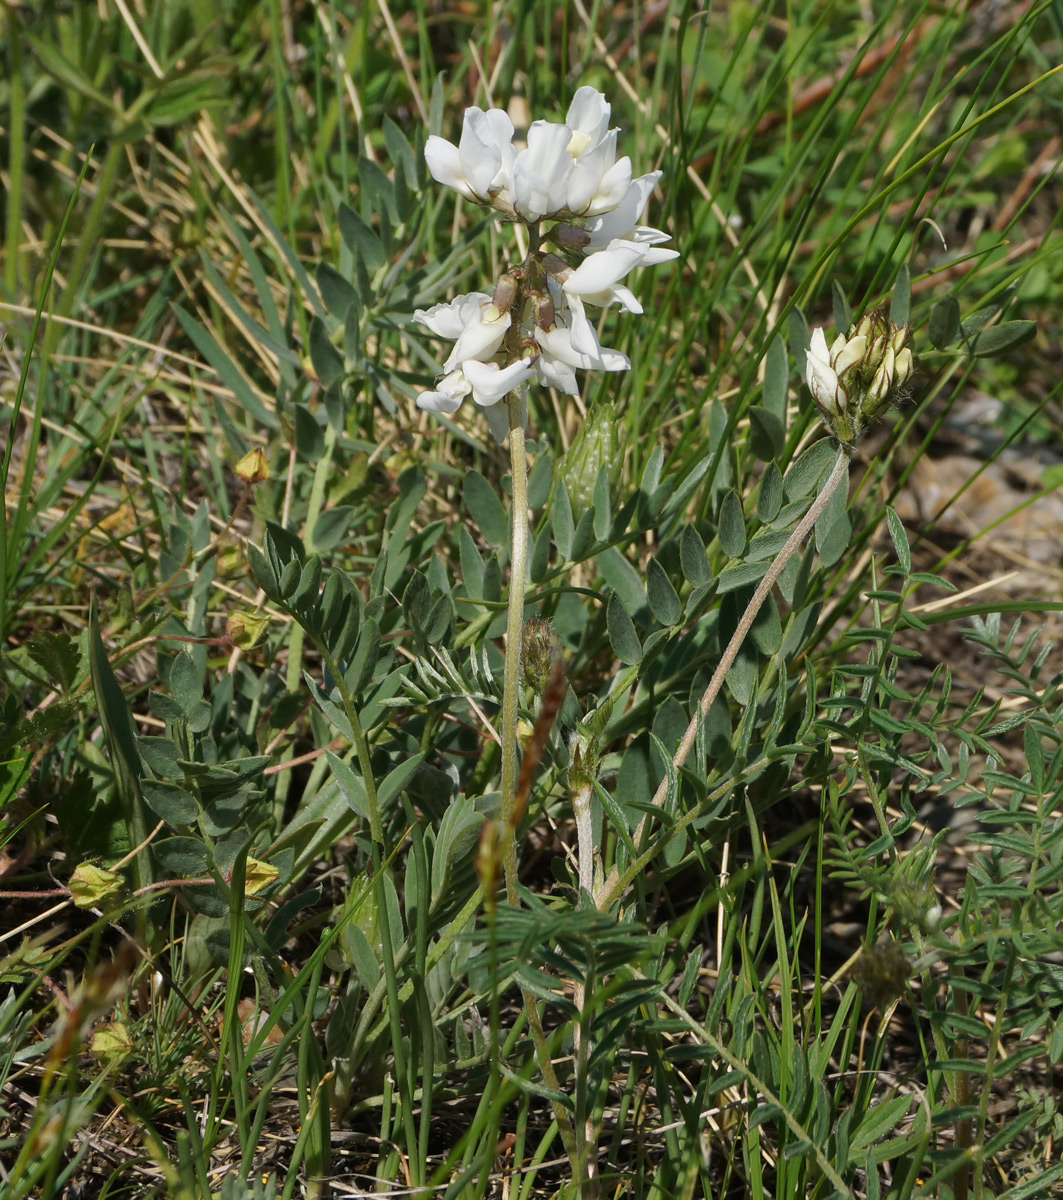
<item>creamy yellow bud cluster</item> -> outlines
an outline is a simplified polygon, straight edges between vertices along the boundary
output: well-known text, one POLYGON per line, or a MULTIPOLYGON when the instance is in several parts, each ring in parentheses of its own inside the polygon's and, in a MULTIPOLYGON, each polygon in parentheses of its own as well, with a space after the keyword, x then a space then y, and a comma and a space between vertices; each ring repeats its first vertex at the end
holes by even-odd
POLYGON ((807 355, 806 382, 825 420, 842 443, 852 444, 867 425, 878 417, 909 379, 913 368, 912 354, 908 346, 909 328, 892 322, 877 309, 852 326, 847 334, 840 334, 828 348, 823 328, 815 328, 807 355))

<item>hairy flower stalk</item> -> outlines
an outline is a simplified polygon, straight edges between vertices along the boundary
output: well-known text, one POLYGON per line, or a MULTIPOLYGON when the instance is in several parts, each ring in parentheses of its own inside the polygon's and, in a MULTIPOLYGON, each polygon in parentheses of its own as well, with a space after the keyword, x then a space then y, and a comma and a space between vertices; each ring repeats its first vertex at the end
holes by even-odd
POLYGON ((472 292, 415 312, 414 321, 453 343, 436 385, 417 396, 418 407, 449 417, 469 398, 484 409, 497 439, 509 437, 512 472, 512 540, 502 732, 502 792, 503 858, 509 902, 516 903, 516 856, 512 830, 516 780, 521 628, 527 551, 527 464, 524 440, 526 386, 533 380, 571 395, 578 394, 577 370, 623 371, 631 366, 625 354, 601 345, 587 310, 617 303, 623 312, 642 313, 641 304, 622 280, 635 268, 675 259, 676 251, 660 247, 669 235, 637 223, 661 172, 633 179, 630 158, 617 158, 617 129, 609 130, 610 106, 592 87, 577 90, 564 123, 537 121, 528 129, 526 147, 517 149, 512 122, 502 110, 467 109, 458 146, 432 135, 424 155, 435 180, 527 227, 529 248, 523 262, 509 269, 489 292, 472 292))
MULTIPOLYGON (((631 366, 626 355, 602 345, 587 310, 617 304, 623 312, 642 313, 641 304, 622 280, 634 269, 677 258, 677 251, 661 247, 668 234, 637 223, 661 172, 633 178, 630 158, 617 158, 618 130, 609 128, 610 106, 593 87, 579 88, 563 122, 534 121, 522 149, 515 144, 513 124, 503 110, 467 108, 457 146, 436 135, 429 137, 424 154, 432 176, 474 203, 495 209, 507 221, 527 226, 528 253, 498 280, 491 292, 473 292, 414 313, 414 321, 453 343, 435 386, 416 397, 419 408, 445 416, 455 415, 467 398, 483 409, 497 440, 509 439, 512 474, 512 533, 503 701, 500 835, 507 901, 517 906, 516 806, 521 647, 528 536, 525 392, 532 380, 568 395, 578 395, 577 370, 624 371, 631 366)), ((588 1131, 574 1129, 565 1111, 555 1107, 558 1123, 587 1195, 597 1193, 594 1158, 587 1148, 588 1131)), ((545 1080, 556 1091, 557 1085, 533 995, 525 994, 525 1005, 545 1080)), ((589 811, 580 814, 582 880, 590 880, 589 811)))

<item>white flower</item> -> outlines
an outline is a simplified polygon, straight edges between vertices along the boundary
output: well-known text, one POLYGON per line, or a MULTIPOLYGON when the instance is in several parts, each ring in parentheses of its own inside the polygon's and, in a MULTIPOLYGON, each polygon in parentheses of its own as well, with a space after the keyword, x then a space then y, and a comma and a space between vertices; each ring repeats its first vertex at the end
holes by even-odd
MULTIPOLYGON (((592 303, 607 305, 610 301, 596 298, 607 294, 611 295, 619 281, 638 265, 649 265, 677 257, 675 250, 666 250, 620 239, 613 239, 606 248, 586 256, 577 268, 562 282, 562 290, 568 295, 578 295, 592 303)), ((642 311, 638 308, 631 311, 642 311)))
POLYGON ((490 109, 485 112, 476 106, 465 109, 462 131, 458 147, 436 135, 429 136, 425 149, 426 162, 434 179, 479 202, 489 202, 497 194, 509 188, 511 170, 515 154, 512 143, 513 127, 508 115, 502 109, 490 109))
POLYGON ((656 248, 647 244, 615 239, 605 249, 589 255, 561 284, 561 289, 569 303, 572 344, 580 353, 593 354, 591 339, 594 333, 585 314, 584 303, 605 307, 616 301, 623 311, 639 314, 643 312, 642 306, 631 291, 619 282, 634 267, 667 261, 678 256, 677 251, 656 248))
POLYGON ((463 370, 466 378, 471 387, 474 401, 484 407, 497 404, 511 391, 526 381, 532 373, 532 358, 526 357, 505 367, 493 362, 470 361, 464 364, 463 370))
POLYGON ((422 392, 416 399, 417 406, 428 411, 450 415, 457 412, 465 398, 471 394, 474 401, 482 407, 494 406, 511 391, 527 380, 532 372, 532 359, 527 357, 506 367, 501 367, 498 363, 469 360, 443 377, 434 390, 422 392))
POLYGON ((439 381, 435 390, 421 392, 416 401, 418 407, 431 412, 451 415, 459 409, 463 400, 472 389, 461 369, 450 373, 439 381))
POLYGON ((492 302, 492 298, 484 293, 476 292, 457 297, 448 304, 438 304, 427 310, 417 309, 413 319, 441 337, 455 339, 455 345, 444 365, 444 371, 448 372, 470 359, 485 361, 497 353, 512 322, 511 314, 499 312, 492 302))
POLYGON ((534 336, 542 351, 534 363, 535 372, 541 383, 572 395, 579 394, 574 369, 596 369, 612 372, 630 369, 630 360, 620 352, 600 345, 593 329, 588 326, 589 338, 586 342, 591 352, 584 353, 573 344, 573 331, 563 324, 559 323, 551 330, 535 329, 534 336))
POLYGON ((535 222, 548 214, 564 211, 567 203, 567 187, 574 163, 568 147, 572 135, 567 125, 536 120, 529 129, 527 148, 518 153, 513 163, 512 180, 512 203, 518 214, 526 220, 535 222))
POLYGON ((607 134, 611 108, 604 95, 587 84, 577 89, 567 113, 565 123, 572 133, 570 152, 574 158, 598 146, 607 134))
POLYGON ((652 245, 669 239, 669 235, 658 229, 637 225, 637 221, 662 173, 655 171, 631 181, 621 199, 610 209, 586 222, 584 229, 591 239, 585 250, 589 253, 599 251, 616 239, 652 245))

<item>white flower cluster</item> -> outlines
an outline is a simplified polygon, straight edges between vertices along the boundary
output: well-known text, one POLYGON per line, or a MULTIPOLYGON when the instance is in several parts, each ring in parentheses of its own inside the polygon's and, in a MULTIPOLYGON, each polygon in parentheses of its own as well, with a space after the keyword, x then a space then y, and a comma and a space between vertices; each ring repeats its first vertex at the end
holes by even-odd
POLYGON ((487 409, 496 433, 505 429, 505 417, 490 410, 511 391, 532 378, 569 394, 577 394, 576 369, 626 370, 631 362, 620 352, 601 346, 584 305, 606 307, 615 301, 624 312, 642 313, 642 306, 621 280, 633 269, 677 258, 677 251, 660 248, 668 234, 636 223, 662 173, 654 172, 633 180, 630 158, 616 159, 617 129, 609 129, 610 107, 602 94, 589 87, 578 89, 564 123, 534 121, 528 132, 526 149, 516 150, 512 122, 503 110, 467 108, 458 146, 431 135, 424 153, 434 179, 533 228, 533 254, 502 280, 493 297, 476 291, 414 314, 414 319, 435 334, 455 341, 436 388, 417 397, 420 408, 447 414, 455 413, 467 395, 487 409), (583 256, 575 267, 557 254, 539 251, 540 240, 551 241, 560 253, 576 251, 583 256), (539 232, 542 221, 558 222, 543 235, 539 232))

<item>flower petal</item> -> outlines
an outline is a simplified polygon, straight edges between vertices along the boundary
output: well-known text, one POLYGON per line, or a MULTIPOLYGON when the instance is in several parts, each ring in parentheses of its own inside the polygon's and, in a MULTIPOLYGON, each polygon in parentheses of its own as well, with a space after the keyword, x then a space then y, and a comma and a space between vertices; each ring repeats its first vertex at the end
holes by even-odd
POLYGON ((472 319, 476 318, 483 303, 490 302, 491 297, 481 291, 456 296, 452 301, 435 305, 426 310, 417 308, 412 319, 439 336, 451 339, 457 339, 472 319))
POLYGON ((566 149, 571 135, 567 126, 538 120, 529 128, 527 148, 518 153, 514 161, 512 173, 512 200, 517 212, 528 221, 536 221, 548 214, 564 210, 567 199, 567 184, 574 162, 566 149))
POLYGON ((587 211, 593 216, 615 210, 624 199, 630 187, 632 170, 630 158, 626 156, 613 163, 603 176, 594 195, 590 200, 587 211))
POLYGON ((465 175, 458 147, 438 136, 432 134, 428 139, 424 150, 426 163, 432 176, 437 182, 450 187, 469 197, 473 197, 473 190, 465 175))
POLYGON ((497 117, 492 118, 491 113, 498 113, 509 126, 510 137, 513 128, 502 110, 491 110, 487 113, 475 106, 466 108, 460 142, 458 147, 462 169, 476 195, 484 199, 489 198, 503 163, 502 150, 497 132, 505 126, 499 126, 497 117))
POLYGON ((416 399, 418 407, 428 411, 450 415, 456 412, 471 389, 469 383, 461 371, 455 371, 445 376, 438 384, 436 390, 423 392, 416 399))
POLYGON ((588 296, 610 288, 643 260, 643 248, 634 243, 614 239, 606 249, 588 255, 563 283, 562 288, 566 294, 588 296))
POLYGON ((584 229, 591 237, 587 252, 599 251, 615 239, 630 239, 638 218, 663 172, 656 171, 635 179, 629 185, 627 191, 614 210, 588 221, 584 229))
POLYGON ((630 369, 630 359, 618 351, 600 346, 594 330, 589 328, 595 351, 591 353, 581 351, 573 345, 572 330, 564 325, 559 325, 548 331, 537 328, 534 332, 535 339, 544 351, 543 357, 557 360, 572 368, 613 371, 630 369))
POLYGON ((532 361, 529 356, 504 368, 495 363, 484 363, 473 360, 465 363, 463 367, 466 379, 471 386, 474 401, 481 406, 487 406, 495 404, 502 399, 511 391, 529 378, 532 372, 532 361))
POLYGON ((566 363, 548 354, 541 354, 535 361, 534 368, 540 383, 546 386, 550 386, 568 395, 578 395, 579 390, 574 370, 566 363))
POLYGON ((584 85, 577 90, 569 107, 565 123, 571 131, 583 133, 587 140, 588 148, 592 148, 600 142, 607 132, 611 109, 603 94, 590 86, 584 85))
POLYGON ((494 320, 486 319, 486 313, 497 311, 488 299, 486 304, 479 306, 472 320, 468 322, 458 337, 451 353, 443 367, 448 371, 470 360, 486 361, 500 349, 506 333, 513 321, 510 313, 498 314, 494 320))
POLYGON ((568 299, 568 322, 571 338, 571 345, 575 352, 590 355, 595 354, 599 345, 597 336, 587 317, 582 298, 577 295, 570 295, 568 299))
MULTIPOLYGON (((615 161, 617 131, 613 130, 597 146, 575 157, 568 181, 566 206, 569 211, 575 213, 598 210, 594 208, 605 180, 619 165, 615 161)), ((630 160, 620 160, 627 163, 630 170, 630 160)))

